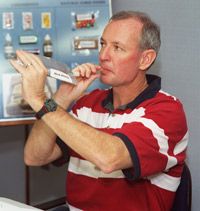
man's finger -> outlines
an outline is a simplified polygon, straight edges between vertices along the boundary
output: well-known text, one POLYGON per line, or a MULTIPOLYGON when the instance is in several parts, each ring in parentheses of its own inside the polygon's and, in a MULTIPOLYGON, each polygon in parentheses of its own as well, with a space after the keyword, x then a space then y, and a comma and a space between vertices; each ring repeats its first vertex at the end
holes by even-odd
POLYGON ((10 64, 14 67, 16 71, 22 74, 23 74, 26 69, 25 67, 20 61, 15 59, 16 60, 12 59, 14 60, 10 60, 10 64))

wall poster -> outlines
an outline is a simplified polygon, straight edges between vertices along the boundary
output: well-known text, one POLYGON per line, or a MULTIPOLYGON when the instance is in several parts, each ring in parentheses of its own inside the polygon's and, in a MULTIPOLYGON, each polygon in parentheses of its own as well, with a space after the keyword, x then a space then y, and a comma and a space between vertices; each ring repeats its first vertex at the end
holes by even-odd
MULTIPOLYGON (((99 39, 104 28, 111 14, 111 0, 50 0, 46 1, 42 0, 9 0, 1 2, 0 8, 0 121, 11 121, 29 119, 34 119, 34 113, 30 106, 23 100, 21 92, 21 78, 20 74, 16 72, 10 64, 9 59, 15 58, 15 53, 16 49, 21 49, 43 56, 50 57, 65 64, 69 69, 73 68, 77 65, 86 62, 98 63, 99 39)), ((46 92, 49 97, 55 92, 60 83, 55 79, 48 77, 45 88, 46 92)), ((89 87, 89 91, 97 87, 106 87, 97 80, 89 87)))

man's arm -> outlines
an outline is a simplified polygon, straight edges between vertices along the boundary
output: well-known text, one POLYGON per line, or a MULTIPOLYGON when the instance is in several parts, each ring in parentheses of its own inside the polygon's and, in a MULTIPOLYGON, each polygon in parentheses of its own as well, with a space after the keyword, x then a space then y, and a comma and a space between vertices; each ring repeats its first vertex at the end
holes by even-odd
MULTIPOLYGON (((65 111, 70 102, 77 99, 98 76, 98 71, 100 67, 92 64, 84 64, 77 67, 74 71, 78 74, 79 80, 77 85, 73 86, 66 83, 61 86, 55 96, 55 99, 59 106, 55 112, 50 112, 44 115, 41 122, 36 123, 31 133, 26 146, 26 156, 33 156, 26 159, 31 163, 39 165, 50 162, 60 156, 62 154, 55 143, 55 134, 61 138, 67 145, 87 160, 90 161, 103 171, 108 173, 118 169, 128 168, 132 166, 132 162, 128 151, 125 145, 120 138, 116 137, 100 131, 74 118, 65 111)), ((17 57, 24 65, 21 65, 12 59, 11 63, 15 68, 15 69, 22 74, 23 97, 37 113, 43 105, 46 98, 44 91, 44 88, 47 75, 47 70, 39 58, 32 54, 21 51, 16 51, 17 57)))
MULTIPOLYGON (((61 151, 56 143, 56 139, 57 135, 46 125, 46 123, 41 120, 40 121, 36 121, 31 131, 26 143, 24 153, 24 159, 26 164, 31 165, 43 165, 48 163, 58 158, 62 155, 61 151)), ((18 60, 12 60, 10 61, 13 66, 18 72, 22 74, 23 97, 26 101, 30 103, 30 99, 35 99, 36 101, 39 99, 45 99, 46 97, 44 93, 44 86, 47 74, 47 70, 43 64, 38 57, 32 54, 22 51, 16 51, 17 56, 18 60), (35 95, 35 91, 38 93, 35 95)), ((91 78, 89 73, 87 77, 90 79, 83 81, 76 86, 71 85, 67 83, 62 83, 57 91, 53 97, 56 102, 65 110, 67 109, 72 102, 82 95, 89 85, 96 77, 98 76, 94 74, 91 78)), ((99 68, 94 65, 88 64, 87 67, 89 66, 89 72, 96 72, 96 68, 99 68)), ((76 67, 74 70, 76 74, 76 67)))
MULTIPOLYGON (((26 142, 26 144, 24 150, 24 160, 27 165, 34 166, 39 166, 44 165, 50 163, 55 160, 62 156, 62 152, 60 148, 56 143, 56 140, 57 136, 53 130, 42 120, 37 120, 34 125, 32 129, 26 142)), ((64 96, 64 92, 66 95, 66 84, 64 83, 60 85, 60 86, 56 93, 54 95, 54 99, 59 105, 61 107, 66 110, 70 105, 73 102, 67 98, 69 100, 60 99, 59 96, 64 96)))
POLYGON ((57 145, 55 141, 57 135, 70 147, 79 154, 87 160, 95 164, 99 168, 106 173, 109 173, 115 170, 121 169, 128 168, 132 166, 132 161, 129 153, 125 145, 120 138, 111 135, 97 130, 90 126, 74 118, 63 109, 58 107, 57 111, 48 113, 43 116, 41 121, 40 119, 35 123, 29 136, 25 147, 24 154, 25 163, 28 165, 43 165, 51 162, 60 157, 62 153, 60 149, 57 145))
POLYGON ((128 168, 132 166, 132 161, 129 153, 125 145, 120 138, 111 135, 98 130, 74 118, 69 114, 65 112, 62 108, 58 107, 56 111, 45 114, 42 118, 45 123, 70 147, 79 154, 87 160, 94 164, 104 172, 107 173, 120 169, 128 168))
POLYGON ((53 161, 60 157, 62 153, 60 149, 57 145, 55 141, 57 136, 56 135, 42 120, 37 120, 34 125, 26 142, 25 148, 24 151, 24 160, 27 165, 34 166, 39 166, 44 165, 53 161))

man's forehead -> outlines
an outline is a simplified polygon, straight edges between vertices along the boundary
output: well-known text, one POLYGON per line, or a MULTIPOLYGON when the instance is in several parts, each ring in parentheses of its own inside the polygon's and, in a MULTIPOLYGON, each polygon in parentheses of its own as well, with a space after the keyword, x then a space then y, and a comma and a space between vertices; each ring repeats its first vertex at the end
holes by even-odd
POLYGON ((128 33, 140 32, 142 28, 143 24, 138 20, 131 18, 127 19, 110 21, 106 26, 103 32, 103 33, 109 31, 115 31, 119 33, 130 32, 128 33))
POLYGON ((111 39, 112 41, 119 42, 123 42, 123 38, 125 40, 126 38, 135 36, 137 37, 140 33, 142 28, 142 24, 140 21, 133 19, 124 19, 122 20, 118 20, 110 21, 106 26, 103 32, 102 37, 103 40, 107 40, 107 38, 111 39))

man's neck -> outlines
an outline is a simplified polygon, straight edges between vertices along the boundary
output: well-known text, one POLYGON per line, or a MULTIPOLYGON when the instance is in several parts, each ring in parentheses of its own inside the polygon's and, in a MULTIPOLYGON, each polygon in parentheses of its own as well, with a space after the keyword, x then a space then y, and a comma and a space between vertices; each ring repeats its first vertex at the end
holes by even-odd
POLYGON ((119 108, 119 107, 127 104, 131 102, 141 93, 148 87, 148 84, 145 76, 144 80, 143 80, 138 83, 132 83, 128 85, 117 87, 113 87, 113 105, 115 109, 119 108))

